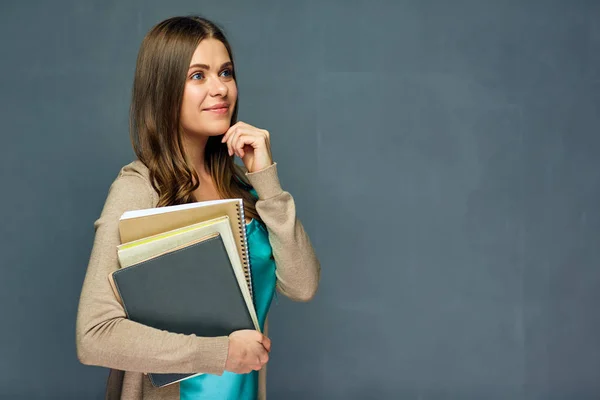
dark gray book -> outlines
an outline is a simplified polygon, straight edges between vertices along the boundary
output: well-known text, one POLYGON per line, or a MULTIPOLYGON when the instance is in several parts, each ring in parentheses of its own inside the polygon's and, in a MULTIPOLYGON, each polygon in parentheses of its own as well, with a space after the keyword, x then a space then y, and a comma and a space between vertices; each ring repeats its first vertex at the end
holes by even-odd
MULTIPOLYGON (((255 329, 253 322, 229 259, 222 237, 218 233, 211 238, 116 271, 111 274, 112 283, 118 294, 129 319, 151 327, 176 333, 189 334, 208 337, 227 336, 234 331, 244 329, 255 329)), ((198 374, 151 373, 147 373, 153 385, 160 387, 181 381, 198 374)))

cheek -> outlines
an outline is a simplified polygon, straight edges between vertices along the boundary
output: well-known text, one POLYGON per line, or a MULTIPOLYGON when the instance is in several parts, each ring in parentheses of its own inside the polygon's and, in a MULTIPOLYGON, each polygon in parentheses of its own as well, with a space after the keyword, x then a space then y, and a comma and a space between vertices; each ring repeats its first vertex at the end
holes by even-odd
POLYGON ((207 94, 205 89, 199 86, 190 85, 184 90, 183 101, 183 105, 191 109, 194 108, 200 108, 207 94))
POLYGON ((228 90, 228 94, 229 100, 233 102, 237 100, 237 87, 235 83, 233 83, 229 86, 228 90))
POLYGON ((205 91, 200 88, 196 87, 186 87, 183 97, 182 102, 182 118, 186 119, 191 118, 197 118, 197 115, 201 109, 202 103, 206 95, 205 91))

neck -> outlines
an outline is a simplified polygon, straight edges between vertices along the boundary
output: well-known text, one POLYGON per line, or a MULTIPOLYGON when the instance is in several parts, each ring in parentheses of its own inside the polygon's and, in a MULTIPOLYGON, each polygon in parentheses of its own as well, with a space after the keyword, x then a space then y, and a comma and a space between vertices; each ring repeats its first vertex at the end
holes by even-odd
POLYGON ((202 136, 192 137, 186 136, 184 139, 184 146, 186 153, 187 158, 190 160, 198 175, 201 180, 208 175, 205 163, 205 148, 209 137, 202 136))

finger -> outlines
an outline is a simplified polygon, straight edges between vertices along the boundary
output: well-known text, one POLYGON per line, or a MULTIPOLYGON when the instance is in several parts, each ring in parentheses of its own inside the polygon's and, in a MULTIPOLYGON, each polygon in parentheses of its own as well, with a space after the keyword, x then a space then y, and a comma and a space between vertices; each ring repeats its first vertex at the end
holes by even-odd
POLYGON ((271 149, 270 140, 270 134, 269 132, 265 130, 266 135, 265 142, 268 153, 270 158, 272 159, 271 149))
POLYGON ((271 348, 271 340, 267 337, 263 335, 263 337, 262 342, 263 346, 267 352, 270 352, 271 348))
POLYGON ((235 127, 237 128, 233 129, 227 139, 226 144, 227 142, 228 152, 231 157, 234 153, 233 142, 239 133, 239 127, 235 127))
POLYGON ((232 130, 233 129, 234 129, 236 125, 235 124, 231 126, 230 126, 228 130, 223 134, 223 136, 221 140, 222 143, 224 143, 226 142, 229 135, 232 130))
POLYGON ((226 144, 228 148, 228 151, 230 156, 234 154, 234 150, 232 144, 235 139, 241 132, 241 126, 240 126, 236 124, 234 127, 230 128, 230 129, 223 139, 223 140, 226 144))
POLYGON ((247 130, 246 128, 241 127, 237 127, 235 131, 233 132, 228 140, 228 145, 231 150, 231 154, 235 154, 239 156, 239 157, 243 157, 243 151, 241 151, 245 144, 240 145, 239 143, 240 137, 245 136, 245 137, 252 136, 252 132, 247 130))
POLYGON ((254 331, 256 332, 256 338, 257 342, 258 342, 264 345, 264 344, 266 340, 270 341, 270 340, 267 336, 262 333, 258 331, 254 331))
POLYGON ((266 364, 268 362, 269 358, 269 354, 265 351, 259 353, 258 358, 259 363, 262 365, 266 364))
POLYGON ((231 153, 241 157, 240 154, 237 143, 238 143, 239 139, 243 134, 239 129, 238 129, 232 137, 231 136, 230 143, 231 153))
POLYGON ((248 354, 247 355, 244 362, 250 365, 251 364, 260 363, 262 359, 268 355, 261 342, 256 342, 252 343, 248 350, 248 354))
POLYGON ((243 158, 245 154, 244 148, 247 144, 253 147, 256 141, 256 137, 253 136, 247 133, 240 133, 236 138, 233 146, 234 150, 239 157, 243 158))
POLYGON ((248 136, 243 133, 239 133, 236 137, 232 144, 232 147, 235 153, 241 158, 243 157, 243 148, 245 144, 245 140, 246 140, 248 136))
POLYGON ((225 133, 221 141, 223 143, 227 141, 233 130, 234 130, 242 124, 239 122, 231 126, 230 127, 225 133))
POLYGON ((257 342, 261 344, 264 337, 264 336, 262 333, 257 330, 252 330, 253 335, 252 338, 253 339, 257 342))
POLYGON ((266 130, 260 130, 264 137, 265 141, 265 143, 269 143, 270 139, 270 133, 266 130))
POLYGON ((265 349, 262 344, 258 344, 257 352, 258 362, 262 364, 266 363, 268 361, 269 357, 268 353, 265 349))
POLYGON ((252 370, 257 371, 261 370, 263 365, 261 364, 257 365, 253 365, 252 367, 252 370))

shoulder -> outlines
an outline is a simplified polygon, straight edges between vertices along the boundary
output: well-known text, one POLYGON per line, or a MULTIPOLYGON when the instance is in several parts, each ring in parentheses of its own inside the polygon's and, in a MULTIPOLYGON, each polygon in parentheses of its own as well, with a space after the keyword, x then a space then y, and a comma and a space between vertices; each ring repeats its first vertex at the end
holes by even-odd
POLYGON ((135 160, 130 163, 122 167, 119 172, 117 179, 127 176, 132 177, 136 177, 144 181, 151 186, 150 181, 150 174, 149 170, 146 165, 139 160, 135 160))
POLYGON ((108 189, 108 193, 100 216, 95 223, 96 230, 102 225, 115 227, 121 215, 126 211, 149 208, 155 207, 158 202, 158 196, 150 182, 148 168, 142 163, 136 160, 122 167, 108 189))
POLYGON ((133 199, 136 199, 135 203, 143 203, 146 207, 151 207, 158 202, 158 195, 152 186, 150 179, 150 172, 146 165, 139 160, 135 160, 128 164, 123 166, 119 171, 115 179, 110 186, 109 195, 117 202, 124 201, 129 202, 133 199))

